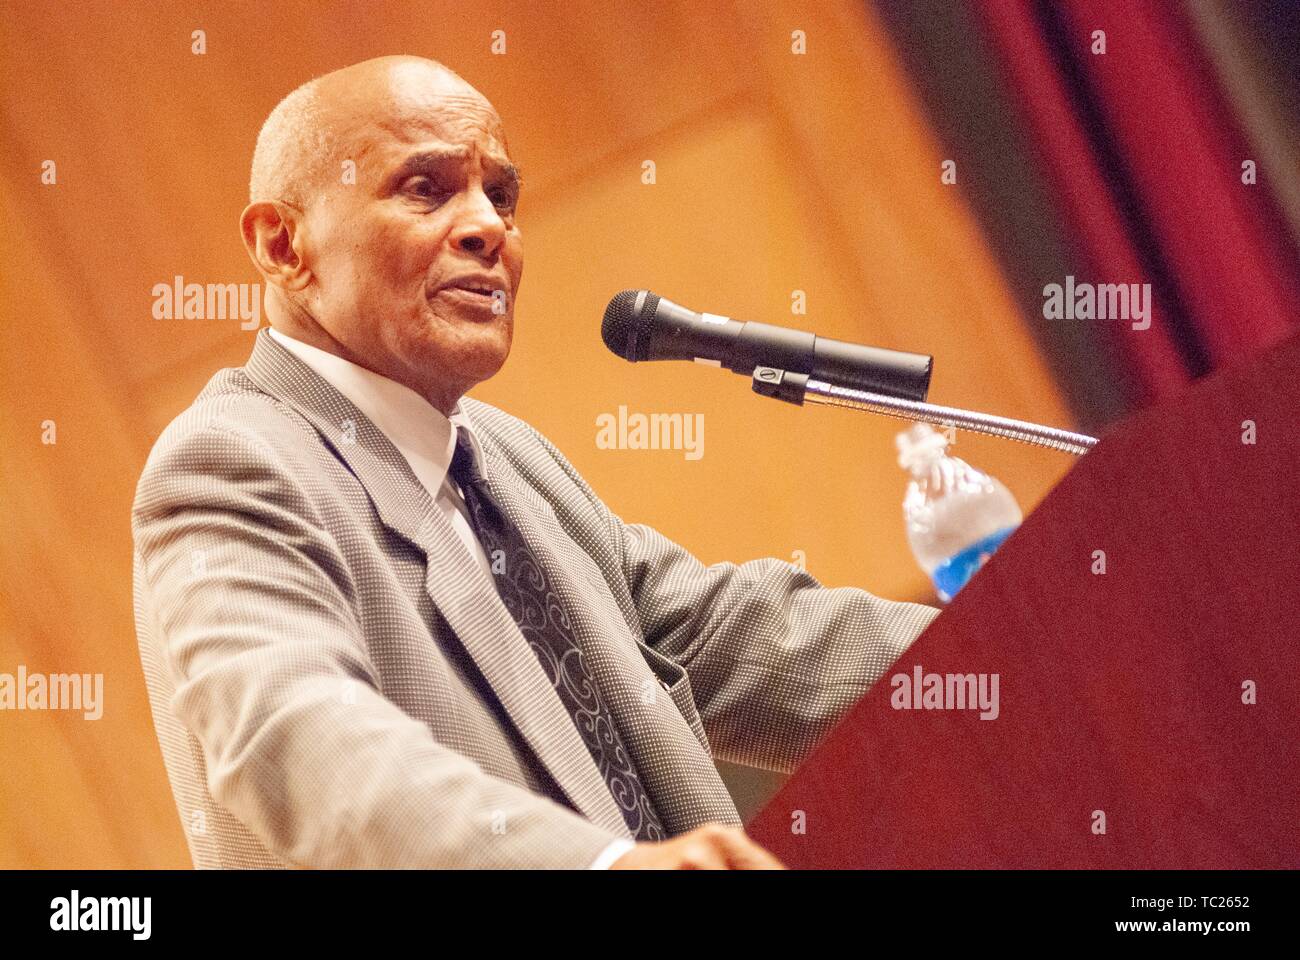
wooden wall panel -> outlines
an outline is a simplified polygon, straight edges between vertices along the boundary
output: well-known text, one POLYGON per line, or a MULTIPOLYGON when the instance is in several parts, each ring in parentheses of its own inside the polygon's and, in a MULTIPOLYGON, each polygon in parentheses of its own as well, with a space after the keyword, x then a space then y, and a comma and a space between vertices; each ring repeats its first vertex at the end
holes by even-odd
MULTIPOLYGON (((150 315, 150 288, 178 274, 200 282, 255 282, 236 233, 251 150, 262 116, 296 83, 323 71, 379 53, 412 52, 442 59, 493 98, 528 181, 522 213, 527 258, 514 351, 505 371, 474 394, 522 415, 555 440, 624 519, 652 523, 709 562, 805 552, 810 570, 831 585, 856 584, 893 597, 925 597, 926 583, 906 552, 899 515, 903 484, 891 443, 898 424, 831 409, 797 409, 752 396, 742 377, 682 364, 627 365, 605 352, 597 332, 606 299, 622 287, 647 286, 691 306, 937 355, 933 399, 1065 424, 1065 412, 958 190, 938 185, 938 148, 877 23, 862 3, 582 3, 553 4, 314 3, 193 9, 181 4, 3 6, 0 211, 10 227, 0 239, 4 457, 0 459, 6 536, 0 539, 0 670, 105 672, 108 710, 99 722, 48 713, 0 714, 0 867, 187 866, 188 859, 150 723, 131 621, 129 508, 136 478, 155 436, 219 367, 243 362, 252 338, 233 321, 156 321, 150 315), (687 462, 680 451, 598 450, 594 418, 623 404, 634 411, 703 413, 706 456, 687 462), (492 29, 506 29, 509 54, 493 58, 486 44, 492 29), (808 56, 789 54, 790 30, 808 31, 808 56), (58 186, 38 183, 42 159, 58 160, 58 186), (40 421, 58 419, 58 445, 40 444, 40 421), (808 291, 808 315, 789 314, 791 290, 808 291), (207 30, 208 54, 190 54, 190 30, 207 30), (656 160, 658 183, 640 183, 642 160, 656 160)), ((1028 508, 1069 466, 1064 457, 963 437, 957 451, 1003 478, 1028 508)))

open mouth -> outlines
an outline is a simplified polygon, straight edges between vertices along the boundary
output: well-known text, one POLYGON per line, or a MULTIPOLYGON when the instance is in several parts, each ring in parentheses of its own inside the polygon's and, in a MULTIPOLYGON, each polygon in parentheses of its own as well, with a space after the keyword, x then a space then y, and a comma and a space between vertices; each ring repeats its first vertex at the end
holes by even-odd
MULTIPOLYGON (((472 307, 477 307, 491 311, 498 299, 494 296, 495 291, 485 287, 468 288, 464 287, 444 287, 437 291, 436 296, 441 296, 472 307)), ((504 307, 504 297, 502 303, 504 307)))
POLYGON ((454 290, 458 290, 485 296, 492 296, 493 290, 491 287, 484 285, 456 285, 443 289, 454 290))

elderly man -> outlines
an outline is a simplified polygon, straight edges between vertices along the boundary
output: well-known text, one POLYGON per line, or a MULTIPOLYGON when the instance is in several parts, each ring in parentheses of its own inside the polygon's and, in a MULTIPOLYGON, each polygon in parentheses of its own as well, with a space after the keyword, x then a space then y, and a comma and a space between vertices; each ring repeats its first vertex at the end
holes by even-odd
POLYGON ((508 356, 524 254, 516 217, 521 187, 497 113, 480 94, 444 66, 418 58, 389 56, 318 77, 288 96, 268 117, 257 142, 241 232, 266 286, 267 319, 245 367, 220 371, 158 440, 140 480, 134 513, 137 628, 157 731, 196 866, 361 867, 764 867, 778 864, 747 838, 709 755, 788 771, 929 623, 936 611, 848 588, 826 589, 807 573, 775 559, 707 566, 654 530, 614 516, 560 452, 526 422, 464 393, 499 370, 508 356))

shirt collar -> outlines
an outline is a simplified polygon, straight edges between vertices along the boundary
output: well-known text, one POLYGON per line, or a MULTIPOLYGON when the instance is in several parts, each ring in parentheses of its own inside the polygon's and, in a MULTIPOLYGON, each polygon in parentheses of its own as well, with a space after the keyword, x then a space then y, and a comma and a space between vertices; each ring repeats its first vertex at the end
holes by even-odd
POLYGON ((269 334, 344 395, 385 434, 407 461, 416 476, 432 496, 436 497, 445 479, 454 454, 457 428, 468 437, 478 472, 486 477, 484 456, 470 419, 458 400, 449 418, 412 389, 343 358, 291 337, 271 327, 269 334))

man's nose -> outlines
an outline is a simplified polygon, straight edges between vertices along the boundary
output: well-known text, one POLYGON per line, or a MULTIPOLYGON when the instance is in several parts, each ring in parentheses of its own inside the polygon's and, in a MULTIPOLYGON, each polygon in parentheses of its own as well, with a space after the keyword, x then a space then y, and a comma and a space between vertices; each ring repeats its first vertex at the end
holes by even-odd
POLYGON ((473 191, 465 207, 459 214, 451 239, 456 248, 481 257, 492 257, 505 239, 507 228, 499 212, 487 197, 481 191, 473 191))

